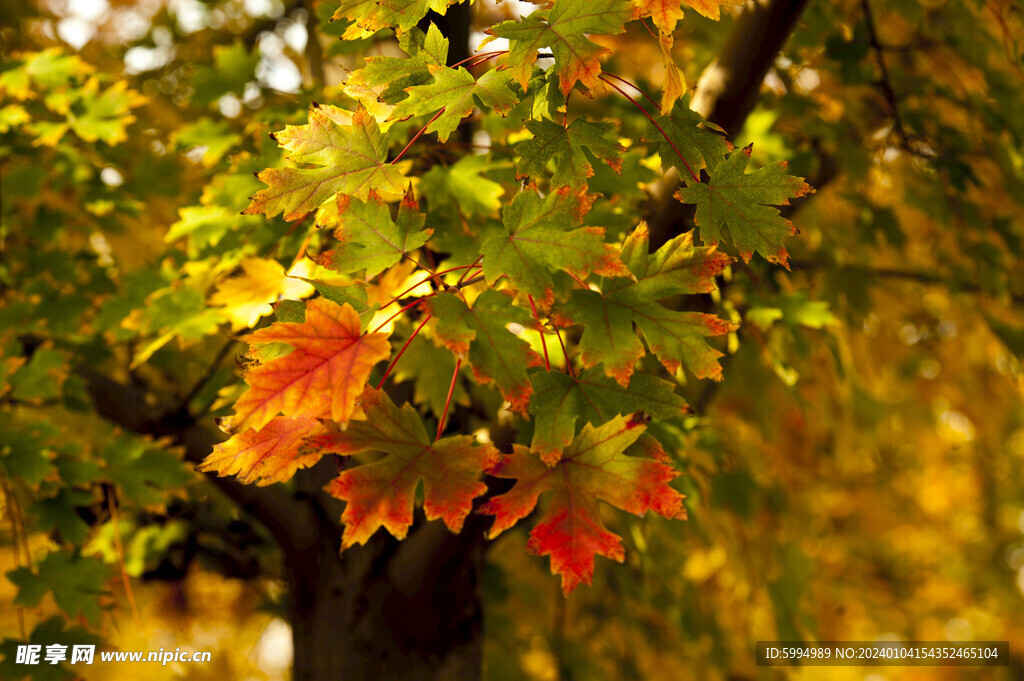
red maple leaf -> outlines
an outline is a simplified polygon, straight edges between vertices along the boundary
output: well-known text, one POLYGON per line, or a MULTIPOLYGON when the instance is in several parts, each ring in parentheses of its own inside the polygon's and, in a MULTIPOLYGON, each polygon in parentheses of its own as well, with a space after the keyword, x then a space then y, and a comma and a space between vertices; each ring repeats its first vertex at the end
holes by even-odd
POLYGON ((554 493, 546 512, 532 531, 528 547, 534 554, 551 556, 551 573, 561 574, 563 590, 568 595, 579 583, 591 584, 596 554, 621 562, 624 558, 624 551, 619 537, 604 526, 598 508, 598 499, 640 516, 650 509, 668 518, 686 518, 682 495, 667 485, 680 474, 664 461, 664 453, 654 438, 644 435, 644 420, 619 416, 599 427, 587 424, 553 467, 548 467, 535 452, 519 445, 488 473, 492 475, 518 481, 510 491, 491 500, 481 507, 481 512, 495 515, 495 522, 488 536, 493 538, 530 513, 543 492, 550 491, 554 493), (624 451, 634 445, 657 458, 630 456, 624 451))

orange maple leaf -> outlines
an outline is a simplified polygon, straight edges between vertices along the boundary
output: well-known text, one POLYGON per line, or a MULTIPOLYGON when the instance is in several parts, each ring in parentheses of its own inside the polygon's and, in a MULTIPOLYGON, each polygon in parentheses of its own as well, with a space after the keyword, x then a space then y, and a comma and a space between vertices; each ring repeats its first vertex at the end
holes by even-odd
POLYGON ((327 416, 344 427, 354 413, 357 399, 362 392, 374 365, 390 356, 390 344, 385 333, 362 334, 360 318, 349 304, 340 305, 324 298, 318 298, 307 302, 304 323, 278 322, 246 336, 243 340, 260 343, 277 342, 290 344, 295 349, 291 353, 256 366, 248 371, 246 378, 249 388, 236 403, 234 417, 229 424, 232 429, 261 428, 281 412, 291 418, 327 416), (327 409, 323 407, 322 395, 328 395, 327 409))
POLYGON ((201 472, 213 471, 222 476, 236 475, 240 483, 263 486, 290 479, 298 469, 312 466, 324 455, 324 450, 309 446, 308 439, 322 434, 326 428, 317 420, 305 417, 291 418, 284 416, 277 416, 259 430, 248 429, 215 446, 213 452, 195 469, 201 472))

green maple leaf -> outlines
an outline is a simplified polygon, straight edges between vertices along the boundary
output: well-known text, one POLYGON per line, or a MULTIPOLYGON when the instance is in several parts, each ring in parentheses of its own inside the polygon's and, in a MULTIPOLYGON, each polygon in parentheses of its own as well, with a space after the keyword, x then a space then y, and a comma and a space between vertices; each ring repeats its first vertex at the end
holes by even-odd
POLYGON ((324 489, 347 503, 342 519, 345 529, 342 541, 342 550, 357 543, 363 544, 382 526, 398 539, 404 538, 413 521, 413 509, 418 483, 423 481, 423 507, 428 520, 441 518, 451 531, 458 533, 471 510, 473 500, 488 490, 481 475, 497 458, 499 452, 489 445, 477 446, 471 436, 452 436, 432 442, 419 416, 408 402, 400 410, 383 391, 367 388, 359 401, 367 419, 351 421, 345 430, 334 427, 332 432, 315 441, 326 451, 347 455, 367 451, 383 452, 385 456, 375 461, 345 470, 324 489))
POLYGON ((395 193, 403 192, 404 178, 399 170, 386 162, 388 139, 379 129, 372 116, 361 107, 351 114, 335 107, 316 105, 309 111, 309 125, 288 127, 274 136, 275 141, 288 152, 287 158, 293 162, 318 166, 314 168, 271 168, 260 172, 256 177, 269 186, 254 195, 243 214, 265 213, 270 218, 283 212, 285 220, 294 221, 315 210, 324 202, 339 193, 367 201, 371 190, 395 193))
POLYGON ((576 290, 561 309, 565 317, 586 326, 580 344, 583 364, 588 367, 604 363, 606 373, 624 386, 628 385, 636 361, 646 353, 633 328, 634 321, 645 336, 650 349, 672 374, 684 363, 699 378, 720 379, 721 369, 717 361, 722 354, 708 345, 704 338, 729 333, 736 326, 709 314, 669 310, 655 301, 670 295, 705 293, 715 289, 714 277, 728 265, 731 259, 713 247, 694 248, 692 244, 692 233, 683 234, 666 243, 654 254, 648 254, 649 233, 642 223, 627 239, 622 250, 622 258, 632 274, 633 278, 618 278, 607 282, 602 291, 576 290))
POLYGON ((743 260, 748 262, 754 252, 761 253, 767 260, 786 266, 789 257, 782 241, 797 232, 792 223, 780 215, 777 205, 787 205, 790 199, 810 193, 814 190, 800 178, 786 174, 786 163, 782 162, 762 168, 752 173, 745 173, 752 145, 745 148, 742 153, 735 152, 714 169, 713 176, 708 183, 696 183, 678 190, 674 196, 684 203, 694 203, 697 207, 695 223, 699 226, 703 242, 714 245, 723 239, 723 229, 727 228, 743 260))
POLYGON ((514 77, 525 89, 532 75, 532 68, 540 48, 551 47, 562 93, 567 94, 578 80, 586 88, 593 88, 597 83, 601 68, 597 57, 608 50, 587 39, 586 34, 616 34, 624 31, 624 25, 630 16, 630 4, 622 0, 558 0, 552 9, 536 11, 519 21, 505 21, 487 30, 488 34, 509 39, 511 48, 507 61, 514 77))
POLYGON ((32 505, 31 511, 38 519, 40 529, 48 531, 52 528, 58 530, 63 541, 78 544, 85 542, 88 537, 89 527, 78 514, 78 509, 89 507, 93 500, 92 494, 79 488, 63 487, 53 496, 38 500, 32 505))
POLYGON ((550 194, 542 200, 536 191, 530 190, 519 193, 501 214, 508 235, 490 237, 482 246, 484 273, 488 282, 493 284, 501 275, 507 275, 518 288, 549 303, 553 301, 553 281, 549 270, 565 270, 583 278, 593 271, 608 276, 627 276, 628 272, 618 259, 612 246, 604 243, 604 229, 597 227, 569 228, 579 224, 588 204, 587 196, 567 189, 550 194))
POLYGON ((8 475, 17 477, 30 485, 38 484, 50 471, 53 465, 52 458, 55 442, 59 434, 57 428, 50 423, 41 421, 24 423, 16 422, 12 416, 4 413, 0 415, 0 471, 8 475))
POLYGON ((642 411, 654 418, 670 418, 678 416, 686 410, 685 401, 675 393, 671 383, 646 373, 634 373, 627 388, 605 376, 602 367, 592 367, 575 377, 561 372, 536 372, 531 377, 533 388, 529 411, 536 418, 531 448, 549 463, 558 458, 562 450, 570 444, 576 434, 577 422, 581 419, 586 423, 601 424, 616 416, 642 411))
POLYGON ((202 106, 212 104, 227 92, 242 95, 246 85, 254 80, 256 69, 260 60, 260 53, 255 49, 250 52, 242 40, 238 39, 232 46, 218 45, 213 47, 213 64, 209 66, 204 65, 197 68, 192 81, 193 90, 192 101, 202 106))
POLYGON ((692 181, 691 171, 696 172, 705 167, 712 171, 733 147, 723 135, 707 127, 709 125, 701 115, 690 108, 690 95, 686 94, 675 103, 671 112, 667 115, 658 116, 655 120, 658 126, 650 125, 644 134, 643 141, 657 145, 657 149, 663 170, 667 171, 672 167, 676 167, 684 181, 692 181))
POLYGON ((349 273, 365 270, 365 278, 370 279, 398 262, 407 254, 422 246, 430 237, 432 230, 423 228, 425 217, 418 209, 410 193, 403 201, 396 220, 392 219, 389 207, 372 191, 367 201, 355 201, 345 197, 339 198, 338 205, 337 226, 333 236, 340 242, 334 249, 322 253, 319 259, 321 264, 340 272, 349 273))
POLYGON ((535 324, 532 316, 525 310, 513 305, 511 298, 495 290, 488 290, 479 295, 470 308, 461 298, 449 293, 440 294, 428 299, 428 310, 436 320, 435 334, 449 350, 460 356, 467 356, 475 377, 481 383, 494 382, 513 410, 525 414, 532 389, 527 372, 528 367, 539 365, 542 360, 530 347, 528 343, 509 331, 506 325, 514 323, 526 328, 535 324))
POLYGON ((491 216, 501 207, 500 197, 506 192, 501 184, 485 177, 482 173, 508 166, 503 163, 494 161, 484 155, 466 155, 447 168, 436 164, 422 176, 419 187, 422 196, 428 196, 432 207, 450 205, 455 202, 466 216, 491 216))
POLYGON ((444 16, 449 6, 463 0, 341 0, 340 6, 331 20, 346 18, 355 22, 361 28, 369 33, 383 28, 399 27, 403 31, 412 29, 430 10, 444 16))
POLYGON ((390 119, 395 120, 414 115, 427 115, 444 109, 442 113, 428 125, 426 132, 437 132, 439 141, 445 142, 464 117, 472 113, 477 99, 483 105, 502 115, 512 108, 520 99, 509 87, 511 76, 507 71, 489 70, 476 80, 464 67, 452 68, 442 66, 430 68, 434 83, 407 88, 408 98, 401 101, 391 114, 390 119))
POLYGON ((593 175, 593 169, 583 150, 584 146, 618 173, 621 169, 623 147, 616 142, 606 139, 606 135, 617 127, 611 123, 594 123, 578 118, 567 127, 563 127, 549 120, 527 121, 525 126, 533 134, 533 138, 520 143, 516 150, 521 155, 516 167, 518 178, 528 177, 539 178, 549 160, 556 159, 555 170, 551 180, 552 188, 569 185, 574 188, 586 187, 588 178, 593 175))
POLYGON ((430 67, 445 66, 450 43, 441 33, 437 26, 432 23, 425 34, 415 27, 403 34, 398 43, 407 54, 405 58, 382 56, 367 57, 365 67, 351 73, 345 82, 345 92, 375 113, 379 102, 391 107, 407 97, 406 88, 428 83, 431 79, 430 67))
POLYGON ((19 589, 13 604, 34 607, 47 592, 52 592, 56 605, 71 617, 81 615, 94 624, 98 624, 100 613, 99 597, 106 593, 104 582, 110 575, 110 570, 101 559, 77 556, 61 551, 50 552, 38 565, 36 573, 25 567, 20 567, 7 573, 7 579, 19 589))

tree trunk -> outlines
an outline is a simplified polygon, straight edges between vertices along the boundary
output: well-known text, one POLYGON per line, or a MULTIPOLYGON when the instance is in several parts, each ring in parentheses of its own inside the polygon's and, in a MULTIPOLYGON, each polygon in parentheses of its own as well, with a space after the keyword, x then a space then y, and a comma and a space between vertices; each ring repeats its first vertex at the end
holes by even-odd
MULTIPOLYGON (((479 679, 482 671, 483 615, 480 586, 483 566, 484 518, 471 516, 461 534, 453 535, 440 522, 420 523, 402 543, 380 531, 366 546, 351 547, 339 555, 340 538, 336 519, 321 514, 303 543, 285 549, 285 566, 289 584, 289 618, 293 628, 294 659, 293 678, 297 681, 469 681, 479 679)), ((306 478, 318 478, 315 472, 306 478)))

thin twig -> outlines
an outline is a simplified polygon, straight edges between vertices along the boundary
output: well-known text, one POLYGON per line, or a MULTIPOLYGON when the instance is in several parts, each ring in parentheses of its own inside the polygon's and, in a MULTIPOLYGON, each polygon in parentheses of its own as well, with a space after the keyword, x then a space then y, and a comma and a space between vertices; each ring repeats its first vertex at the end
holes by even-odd
POLYGON ((176 410, 178 412, 187 411, 190 403, 202 390, 213 377, 223 361, 236 341, 232 340, 225 344, 218 352, 214 359, 207 367, 202 375, 188 392, 181 400, 176 410))
POLYGON ((861 0, 870 45, 875 53, 880 71, 880 80, 876 83, 881 89, 889 107, 894 129, 900 138, 903 147, 909 147, 909 137, 903 125, 897 102, 897 98, 891 82, 884 55, 883 49, 879 41, 869 0, 861 0))
POLYGON ((119 571, 136 628, 139 632, 143 631, 142 621, 138 610, 126 565, 125 553, 121 534, 116 500, 113 485, 108 485, 107 490, 107 504, 110 511, 113 528, 115 551, 117 556, 119 571))
POLYGON ((399 310, 377 326, 372 333, 377 333, 386 325, 406 311, 420 304, 421 301, 431 297, 436 294, 430 294, 414 301, 404 306, 399 310))

